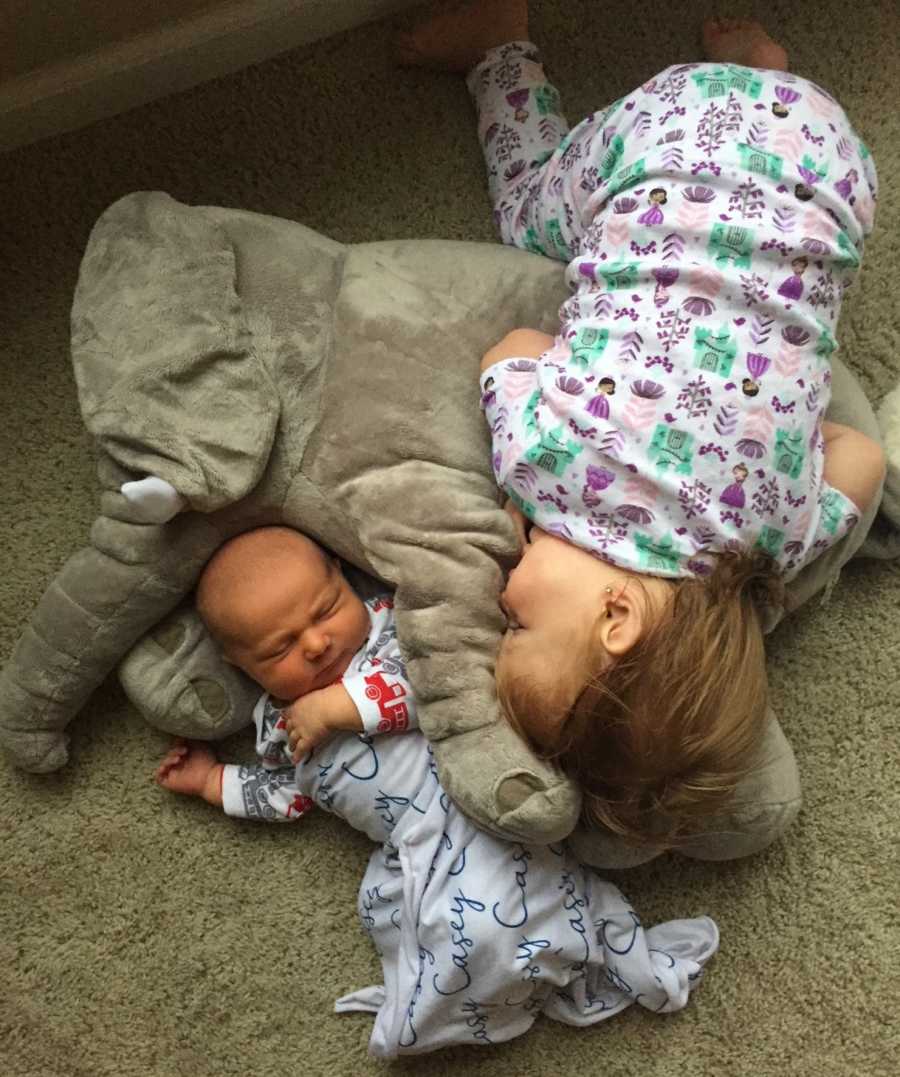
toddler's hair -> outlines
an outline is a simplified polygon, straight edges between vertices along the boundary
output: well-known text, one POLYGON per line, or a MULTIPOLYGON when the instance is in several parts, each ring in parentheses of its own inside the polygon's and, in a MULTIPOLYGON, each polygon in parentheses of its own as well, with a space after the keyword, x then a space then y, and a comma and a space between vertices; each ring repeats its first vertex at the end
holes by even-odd
MULTIPOLYGON (((767 683, 760 609, 781 603, 784 589, 770 556, 757 552, 719 554, 710 576, 672 581, 667 603, 631 650, 598 673, 598 655, 610 662, 596 638, 600 617, 587 634, 581 666, 594 671, 569 712, 562 716, 524 675, 513 679, 498 671, 498 692, 510 722, 521 731, 516 715, 529 714, 544 718, 554 734, 537 749, 577 781, 583 792, 583 821, 606 828, 630 842, 662 849, 679 845, 699 820, 710 815, 730 798, 741 778, 751 769, 767 722, 767 683)), ((629 586, 641 581, 636 574, 629 586)))

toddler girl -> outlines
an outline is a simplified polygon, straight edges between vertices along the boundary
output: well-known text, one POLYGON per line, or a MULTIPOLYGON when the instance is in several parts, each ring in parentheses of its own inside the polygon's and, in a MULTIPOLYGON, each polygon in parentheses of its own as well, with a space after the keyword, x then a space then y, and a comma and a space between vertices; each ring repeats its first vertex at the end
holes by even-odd
POLYGON ((469 71, 497 224, 505 241, 566 262, 572 296, 562 305, 557 337, 516 329, 487 353, 482 364, 483 406, 492 432, 494 471, 521 526, 525 549, 502 598, 510 623, 496 665, 499 690, 511 721, 583 785, 586 817, 629 839, 666 846, 727 799, 750 764, 766 721, 766 685, 760 607, 778 604, 778 587, 851 529, 880 487, 885 467, 880 447, 857 432, 825 421, 840 299, 859 268, 864 235, 872 229, 876 181, 872 158, 828 93, 788 72, 786 52, 756 23, 714 19, 703 28, 707 63, 673 66, 569 131, 528 37, 524 0, 488 0, 443 12, 400 41, 405 61, 469 71))

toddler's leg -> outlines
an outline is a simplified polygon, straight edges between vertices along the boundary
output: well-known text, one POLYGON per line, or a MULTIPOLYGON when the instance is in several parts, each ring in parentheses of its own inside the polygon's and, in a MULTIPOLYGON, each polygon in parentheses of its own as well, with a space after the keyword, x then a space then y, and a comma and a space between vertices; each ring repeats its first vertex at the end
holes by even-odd
POLYGON ((770 37, 760 23, 750 20, 726 18, 708 19, 704 24, 702 32, 704 52, 707 59, 713 61, 735 63, 755 68, 779 71, 788 71, 788 57, 785 49, 770 37))
POLYGON ((528 37, 527 0, 471 0, 465 3, 444 4, 440 10, 417 25, 411 33, 397 35, 396 58, 403 64, 466 73, 481 59, 486 51, 511 41, 524 40, 528 37))
POLYGON ((594 186, 587 182, 579 192, 587 146, 566 138, 570 128, 561 111, 558 92, 547 80, 535 47, 521 40, 491 50, 466 78, 477 110, 479 140, 483 149, 494 216, 503 242, 568 262, 578 252, 582 235, 581 207, 594 186))
POLYGON ((504 242, 567 261, 578 251, 582 229, 579 209, 594 186, 584 172, 589 160, 585 145, 575 138, 564 141, 569 126, 559 110, 559 95, 548 83, 533 46, 529 44, 526 0, 480 0, 442 11, 398 40, 401 62, 469 73, 467 81, 477 107, 479 136, 484 151, 494 215, 504 242))
MULTIPOLYGON (((752 20, 725 18, 716 18, 705 21, 702 30, 704 54, 709 61, 739 64, 753 68, 781 72, 789 71, 788 54, 781 44, 772 39, 760 23, 752 20)), ((851 141, 857 144, 859 156, 852 161, 844 183, 855 173, 866 181, 866 189, 859 187, 849 200, 865 235, 871 234, 875 202, 877 198, 877 177, 874 163, 868 150, 855 135, 851 141), (862 165, 857 172, 856 165, 862 165)), ((844 161, 850 162, 846 152, 840 155, 844 161)), ((836 129, 829 124, 832 133, 836 129)))

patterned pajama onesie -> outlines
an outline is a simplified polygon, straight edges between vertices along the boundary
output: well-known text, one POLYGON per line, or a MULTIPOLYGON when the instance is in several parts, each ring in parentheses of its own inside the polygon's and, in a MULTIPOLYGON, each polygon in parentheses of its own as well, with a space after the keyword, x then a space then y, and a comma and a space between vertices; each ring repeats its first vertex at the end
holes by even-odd
POLYGON ((294 767, 281 714, 265 694, 253 711, 261 766, 225 766, 223 777, 223 807, 230 816, 277 822, 297 820, 316 804, 339 816, 379 844, 370 859, 358 896, 359 918, 381 957, 384 983, 353 992, 336 1001, 336 1012, 363 1011, 376 1015, 369 1051, 378 1058, 424 1052, 459 1043, 494 1044, 527 1031, 539 1013, 576 1027, 606 1019, 635 1002, 658 1013, 682 1009, 719 943, 717 926, 709 917, 668 922, 645 930, 621 891, 573 861, 562 846, 533 847, 507 842, 476 829, 455 807, 440 785, 430 746, 417 730, 400 737, 374 734, 407 731, 415 722, 415 711, 397 644, 390 599, 368 601, 373 629, 342 680, 359 708, 367 733, 336 735, 294 767))
MULTIPOLYGON (((378 595, 364 600, 370 623, 369 635, 340 679, 359 712, 365 732, 369 734, 405 731, 418 725, 415 701, 397 641, 392 596, 378 595)), ((313 802, 297 787, 294 765, 290 757, 287 729, 280 712, 268 694, 263 694, 252 713, 257 732, 256 750, 262 764, 258 766, 225 765, 222 782, 223 808, 228 815, 249 819, 285 822, 294 820, 310 810, 313 802)))
MULTIPOLYGON (((635 1002, 658 1013, 681 1009, 719 943, 716 924, 707 917, 665 923, 646 929, 619 890, 573 860, 563 846, 535 847, 505 841, 476 829, 455 807, 439 783, 430 745, 417 730, 403 736, 337 735, 292 767, 282 747, 280 772, 290 771, 289 781, 276 790, 278 800, 299 799, 299 812, 270 814, 271 818, 297 817, 315 803, 339 816, 380 844, 373 852, 359 890, 358 909, 362 924, 381 957, 384 983, 356 991, 336 1001, 336 1012, 363 1011, 376 1015, 369 1050, 377 1058, 425 1052, 457 1044, 494 1045, 526 1032, 540 1012, 569 1025, 587 1025, 606 1019, 635 1002)), ((271 746, 278 734, 268 713, 258 706, 256 716, 260 740, 271 746)), ((242 814, 240 798, 225 801, 242 814)))
POLYGON ((477 106, 495 216, 504 241, 566 262, 571 296, 563 305, 557 342, 538 359, 507 359, 482 376, 483 406, 491 428, 495 477, 524 513, 541 526, 624 568, 664 576, 703 575, 710 570, 709 552, 761 546, 773 556, 787 579, 846 533, 859 517, 855 505, 824 481, 821 424, 830 396, 830 364, 842 295, 855 276, 874 213, 876 178, 872 159, 835 100, 813 84, 787 73, 708 63, 675 66, 569 131, 532 45, 516 42, 491 51, 467 80, 477 106))

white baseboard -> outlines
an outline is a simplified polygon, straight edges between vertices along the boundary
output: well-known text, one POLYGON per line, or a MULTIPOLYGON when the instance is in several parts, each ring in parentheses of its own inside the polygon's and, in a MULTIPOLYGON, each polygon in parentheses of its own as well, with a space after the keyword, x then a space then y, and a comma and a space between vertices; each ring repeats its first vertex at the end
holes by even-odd
POLYGON ((231 0, 126 40, 101 43, 80 55, 0 83, 0 152, 78 127, 235 71, 301 45, 412 5, 413 0, 231 0))

